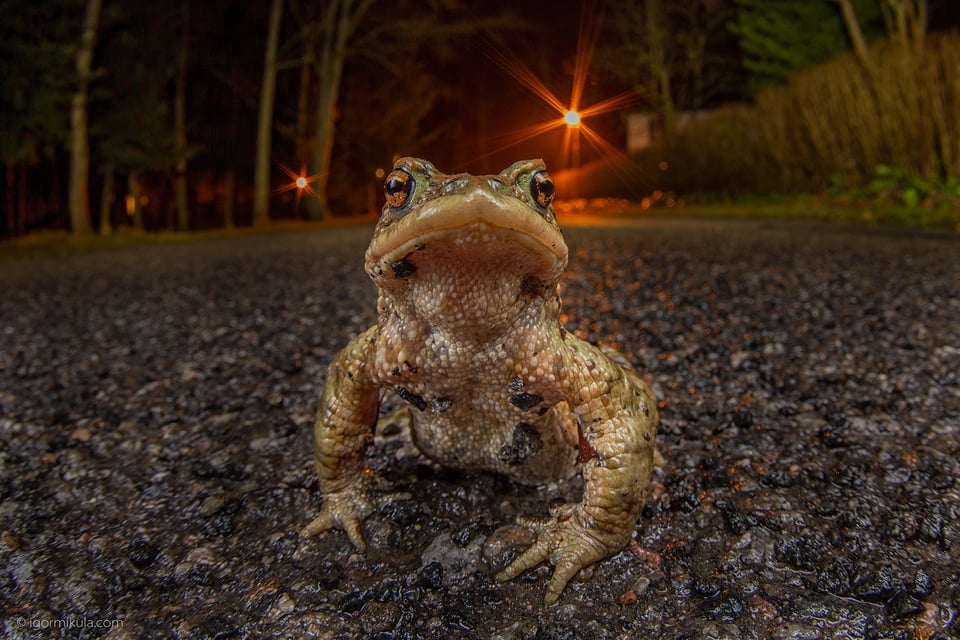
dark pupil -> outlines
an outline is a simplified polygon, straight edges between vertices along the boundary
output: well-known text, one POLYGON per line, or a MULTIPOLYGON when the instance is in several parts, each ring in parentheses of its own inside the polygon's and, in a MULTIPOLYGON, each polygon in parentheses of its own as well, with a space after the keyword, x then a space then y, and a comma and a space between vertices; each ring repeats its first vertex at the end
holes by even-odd
POLYGON ((411 176, 405 172, 399 170, 392 173, 385 181, 384 188, 386 199, 389 205, 396 208, 404 205, 412 190, 413 180, 411 176))
POLYGON ((547 179, 541 179, 538 183, 538 190, 544 198, 549 199, 553 197, 555 192, 555 187, 551 180, 547 179))
POLYGON ((406 184, 406 180, 399 177, 392 177, 387 181, 386 190, 387 194, 391 196, 395 196, 401 192, 402 192, 406 184))
POLYGON ((542 175, 537 175, 535 178, 535 196, 537 201, 540 206, 545 207, 552 201, 555 193, 555 187, 551 179, 542 175))

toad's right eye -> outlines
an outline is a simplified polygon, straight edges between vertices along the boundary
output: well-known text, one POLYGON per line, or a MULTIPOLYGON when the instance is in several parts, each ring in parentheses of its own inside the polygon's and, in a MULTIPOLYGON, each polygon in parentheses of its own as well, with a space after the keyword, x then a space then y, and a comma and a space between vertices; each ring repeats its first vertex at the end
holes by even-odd
POLYGON ((414 189, 415 181, 412 175, 403 169, 394 169, 387 177, 384 183, 384 191, 387 203, 394 208, 400 208, 407 202, 414 189))

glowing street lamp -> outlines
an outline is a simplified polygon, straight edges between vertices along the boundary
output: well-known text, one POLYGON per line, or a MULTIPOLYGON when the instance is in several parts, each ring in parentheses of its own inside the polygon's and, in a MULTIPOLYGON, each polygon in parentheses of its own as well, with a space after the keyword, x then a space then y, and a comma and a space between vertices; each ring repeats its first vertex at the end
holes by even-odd
POLYGON ((576 110, 570 109, 564 114, 563 119, 568 127, 579 127, 581 123, 580 114, 576 110))
POLYGON ((300 171, 296 172, 282 163, 280 163, 280 169, 290 178, 291 182, 274 190, 274 194, 294 190, 296 190, 296 198, 295 205, 297 212, 299 209, 300 201, 305 193, 314 197, 318 197, 316 192, 310 184, 314 182, 319 178, 319 175, 306 175, 306 163, 301 166, 300 171))

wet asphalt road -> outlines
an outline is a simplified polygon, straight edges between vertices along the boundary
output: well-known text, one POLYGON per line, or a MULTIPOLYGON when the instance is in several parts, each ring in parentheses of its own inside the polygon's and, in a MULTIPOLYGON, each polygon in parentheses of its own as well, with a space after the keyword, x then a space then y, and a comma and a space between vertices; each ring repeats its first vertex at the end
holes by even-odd
POLYGON ((318 511, 320 499, 311 461, 312 417, 327 365, 348 339, 375 321, 375 292, 361 268, 369 227, 232 238, 0 264, 0 599, 3 637, 217 638, 273 636, 335 638, 960 638, 960 240, 955 236, 798 223, 639 221, 627 227, 567 229, 572 261, 564 286, 565 322, 581 337, 618 346, 650 380, 663 406, 659 447, 665 456, 631 548, 579 574, 552 608, 543 605, 546 566, 504 585, 490 578, 526 537, 510 524, 518 514, 542 514, 553 500, 577 498, 578 483, 533 490, 493 477, 438 470, 389 437, 376 443, 369 463, 412 494, 380 510, 364 524, 370 553, 361 557, 336 533, 303 544, 296 534, 318 511))

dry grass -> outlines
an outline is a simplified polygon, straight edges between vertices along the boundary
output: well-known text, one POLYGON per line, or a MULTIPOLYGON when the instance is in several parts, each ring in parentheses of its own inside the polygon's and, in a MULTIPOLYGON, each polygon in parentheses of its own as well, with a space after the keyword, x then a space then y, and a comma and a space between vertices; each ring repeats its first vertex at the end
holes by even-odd
POLYGON ((873 48, 869 68, 865 68, 850 54, 800 73, 784 86, 772 88, 758 96, 754 104, 730 106, 676 136, 669 149, 655 154, 669 158, 672 171, 662 177, 662 188, 685 192, 821 192, 831 187, 851 189, 869 184, 880 164, 898 168, 910 175, 938 179, 960 176, 960 54, 960 34, 942 34, 928 37, 923 57, 890 43, 873 48))

